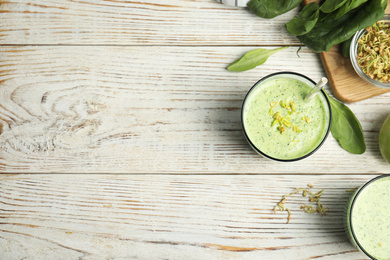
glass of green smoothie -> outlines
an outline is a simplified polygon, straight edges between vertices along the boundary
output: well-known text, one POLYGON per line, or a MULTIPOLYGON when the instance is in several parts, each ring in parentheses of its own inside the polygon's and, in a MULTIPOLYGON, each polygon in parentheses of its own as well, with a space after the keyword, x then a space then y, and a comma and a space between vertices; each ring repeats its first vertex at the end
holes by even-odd
POLYGON ((390 175, 382 175, 371 180, 356 190, 350 199, 347 205, 346 210, 345 225, 347 234, 352 244, 369 257, 373 259, 380 260, 390 259, 390 175))
POLYGON ((316 84, 313 80, 301 74, 290 72, 278 72, 267 76, 258 81, 249 91, 246 96, 242 105, 241 120, 244 134, 248 142, 253 149, 264 157, 278 161, 287 162, 296 161, 307 157, 317 151, 324 142, 329 134, 331 122, 331 110, 329 101, 325 92, 322 90, 312 98, 305 101, 304 99, 316 84))

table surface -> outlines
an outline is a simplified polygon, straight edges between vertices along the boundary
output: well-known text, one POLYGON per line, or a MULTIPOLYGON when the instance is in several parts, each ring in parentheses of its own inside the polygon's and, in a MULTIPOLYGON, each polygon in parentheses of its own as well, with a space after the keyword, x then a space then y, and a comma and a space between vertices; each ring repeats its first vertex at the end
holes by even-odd
POLYGON ((114 0, 13 0, 0 3, 0 259, 366 259, 348 241, 343 228, 343 210, 351 193, 346 191, 382 174, 389 173, 390 165, 381 158, 378 143, 379 129, 390 111, 390 93, 353 103, 347 104, 361 122, 368 150, 362 155, 351 154, 342 149, 331 135, 319 150, 307 159, 291 163, 274 162, 258 156, 248 145, 241 131, 240 114, 242 101, 250 87, 261 78, 271 73, 282 71, 299 72, 317 81, 325 75, 319 56, 303 46, 298 55, 299 41, 285 31, 284 24, 298 13, 298 8, 273 19, 261 19, 242 7, 233 7, 221 4, 219 0, 140 0, 136 1, 114 0), (291 213, 291 221, 287 224, 287 212, 272 212, 282 197, 298 188, 307 188, 307 184, 314 185, 313 191, 323 190, 322 203, 330 209, 326 216, 305 213, 299 207, 310 202, 298 193, 285 202, 291 213), (272 56, 265 64, 246 72, 230 72, 225 67, 245 52, 257 48, 275 48, 281 46, 291 46, 272 56))

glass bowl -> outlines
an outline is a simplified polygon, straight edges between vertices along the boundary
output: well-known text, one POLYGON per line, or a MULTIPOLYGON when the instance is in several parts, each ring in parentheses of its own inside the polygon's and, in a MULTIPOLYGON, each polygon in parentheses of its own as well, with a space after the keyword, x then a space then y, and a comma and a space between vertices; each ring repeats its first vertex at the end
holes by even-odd
POLYGON ((348 237, 353 245, 362 252, 372 259, 382 260, 383 259, 390 259, 390 210, 389 206, 390 196, 390 176, 389 174, 376 177, 369 181, 354 192, 346 206, 346 210, 344 219, 345 229, 348 237))
MULTIPOLYGON (((357 31, 353 37, 350 47, 350 59, 353 67, 356 72, 360 77, 361 78, 368 83, 374 86, 382 88, 390 89, 390 82, 381 82, 377 80, 371 78, 363 72, 363 71, 359 65, 357 59, 358 44, 358 40, 367 33, 367 29, 363 29, 358 31, 357 31)), ((385 17, 379 21, 383 21, 386 23, 390 23, 390 15, 386 15, 385 17)))
POLYGON ((258 81, 248 92, 242 104, 241 119, 242 126, 245 138, 253 149, 262 156, 276 161, 285 162, 290 162, 300 160, 309 156, 319 149, 326 139, 330 131, 331 119, 331 108, 326 93, 322 90, 310 100, 304 102, 304 98, 316 84, 313 80, 303 75, 292 72, 278 72, 267 76, 258 81))

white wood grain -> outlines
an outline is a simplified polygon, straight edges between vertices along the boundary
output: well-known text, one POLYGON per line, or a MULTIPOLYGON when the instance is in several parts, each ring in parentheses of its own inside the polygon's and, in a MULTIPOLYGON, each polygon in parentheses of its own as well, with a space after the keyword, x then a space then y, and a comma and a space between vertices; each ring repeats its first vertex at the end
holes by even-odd
POLYGON ((351 193, 345 190, 362 185, 374 176, 369 175, 355 176, 346 175, 330 176, 271 176, 213 175, 193 176, 157 175, 0 175, 0 249, 1 259, 112 259, 367 259, 349 243, 343 228, 343 210, 351 193), (308 183, 314 185, 313 191, 324 190, 321 200, 324 206, 330 208, 327 216, 308 214, 299 209, 301 205, 310 203, 300 193, 288 198, 286 204, 292 213, 291 222, 286 224, 287 216, 286 212, 273 213, 273 208, 283 196, 299 188, 305 188, 308 183))
POLYGON ((0 0, 0 44, 79 44, 152 45, 255 45, 261 44, 270 45, 299 44, 298 40, 287 33, 284 24, 297 14, 297 9, 281 16, 277 19, 263 19, 254 15, 246 8, 229 7, 214 0, 179 0, 171 1, 149 0, 128 1, 122 0, 41 0, 37 1, 21 0, 6 1, 0 0))
POLYGON ((213 0, 132 1, 118 0, 0 0, 0 259, 252 259, 367 259, 348 242, 343 229, 343 209, 350 195, 345 190, 359 186, 376 175, 389 172, 390 167, 380 156, 377 139, 380 126, 390 112, 389 93, 349 105, 362 123, 367 144, 367 152, 360 156, 347 154, 331 136, 316 154, 305 160, 288 164, 276 163, 260 157, 247 144, 241 132, 240 107, 246 92, 261 77, 277 71, 295 71, 316 79, 325 76, 318 56, 304 47, 297 58, 295 46, 276 54, 259 68, 241 74, 227 71, 226 66, 247 51, 260 46, 270 48, 287 45, 298 46, 299 42, 285 31, 284 24, 297 14, 297 9, 271 20, 258 18, 245 8, 230 7, 213 0), (309 183, 319 190, 324 188, 323 203, 331 210, 328 216, 308 215, 298 208, 307 202, 299 194, 288 200, 287 205, 292 211, 291 223, 287 225, 285 212, 273 214, 272 209, 282 196, 309 183), (41 173, 79 173, 75 174, 45 174, 41 173), (114 173, 135 173, 119 175, 114 173))
POLYGON ((273 162, 260 157, 249 146, 243 136, 240 123, 240 108, 245 94, 256 81, 267 74, 279 71, 297 71, 315 79, 321 78, 324 74, 317 55, 305 49, 300 54, 300 59, 296 55, 296 48, 290 48, 273 56, 267 63, 252 71, 237 73, 227 71, 226 66, 250 47, 142 47, 40 46, 1 47, 0 58, 0 112, 2 129, 0 143, 1 172, 43 172, 158 173, 342 173, 387 173, 390 167, 381 157, 378 147, 378 133, 382 122, 390 112, 388 94, 349 106, 362 122, 368 148, 364 155, 352 155, 343 150, 331 136, 316 154, 305 160, 289 164, 273 162))

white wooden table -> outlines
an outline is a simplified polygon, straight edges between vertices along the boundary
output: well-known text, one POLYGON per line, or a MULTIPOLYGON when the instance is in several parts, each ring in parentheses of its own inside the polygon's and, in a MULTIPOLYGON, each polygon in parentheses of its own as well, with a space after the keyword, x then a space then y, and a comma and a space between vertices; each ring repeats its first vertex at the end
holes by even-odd
POLYGON ((0 2, 0 197, 0 259, 366 259, 348 242, 343 229, 343 210, 350 194, 347 190, 361 185, 370 179, 390 171, 390 165, 381 158, 378 145, 378 135, 381 124, 390 112, 390 93, 348 105, 362 123, 368 150, 362 155, 348 154, 330 135, 320 150, 309 158, 293 163, 280 163, 267 160, 256 154, 245 141, 240 124, 240 111, 243 98, 251 86, 265 75, 280 71, 295 71, 316 80, 325 75, 318 55, 304 47, 296 55, 300 42, 285 31, 284 24, 297 14, 298 9, 270 20, 260 19, 244 8, 230 7, 213 0, 140 0, 136 1, 114 0, 17 0, 0 2), (323 189, 322 203, 329 208, 329 215, 308 214, 299 209, 306 201, 300 194, 289 198, 286 204, 292 212, 290 224, 286 224, 287 212, 272 212, 283 195, 312 183, 315 191, 323 189), (247 72, 235 73, 226 70, 227 65, 247 51, 258 47, 273 48, 287 45, 291 47, 274 55, 263 65, 247 72))

